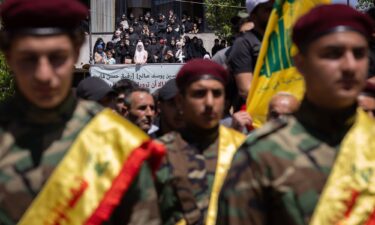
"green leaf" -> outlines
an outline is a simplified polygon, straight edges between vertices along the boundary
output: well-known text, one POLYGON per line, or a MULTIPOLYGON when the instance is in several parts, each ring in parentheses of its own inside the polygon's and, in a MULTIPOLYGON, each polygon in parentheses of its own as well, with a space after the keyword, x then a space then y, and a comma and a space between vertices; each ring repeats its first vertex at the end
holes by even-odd
POLYGON ((3 101, 8 98, 14 95, 14 80, 9 68, 6 62, 5 58, 3 54, 0 54, 0 101, 3 101))
POLYGON ((205 5, 206 9, 206 20, 210 29, 214 31, 217 36, 221 39, 228 39, 232 34, 230 19, 234 16, 238 14, 239 11, 244 10, 244 6, 245 0, 204 0, 205 5))
POLYGON ((356 9, 364 12, 371 8, 375 6, 374 2, 372 1, 374 0, 358 0, 358 4, 356 5, 356 9))

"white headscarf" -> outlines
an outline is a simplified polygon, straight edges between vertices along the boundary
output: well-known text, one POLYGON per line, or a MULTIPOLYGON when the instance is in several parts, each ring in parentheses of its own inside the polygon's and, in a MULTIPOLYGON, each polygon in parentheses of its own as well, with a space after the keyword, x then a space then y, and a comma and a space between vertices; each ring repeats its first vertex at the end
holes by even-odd
POLYGON ((145 64, 147 61, 148 54, 146 50, 145 51, 144 46, 142 42, 140 40, 137 44, 135 53, 134 58, 134 62, 137 64, 145 64))

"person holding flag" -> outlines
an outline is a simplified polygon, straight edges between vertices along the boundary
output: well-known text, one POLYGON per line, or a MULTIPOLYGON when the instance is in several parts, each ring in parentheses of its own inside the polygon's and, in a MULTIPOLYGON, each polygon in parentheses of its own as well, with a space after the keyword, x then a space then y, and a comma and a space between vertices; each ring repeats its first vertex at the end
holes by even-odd
POLYGON ((235 100, 234 105, 236 112, 244 104, 247 97, 253 76, 253 73, 259 53, 261 44, 266 28, 269 17, 272 10, 272 6, 275 0, 246 0, 246 8, 251 21, 254 23, 254 28, 248 31, 244 32, 238 37, 236 39, 233 45, 228 52, 228 67, 231 76, 233 76, 235 90, 233 90, 238 97, 235 100))
POLYGON ((365 15, 345 5, 335 4, 324 4, 314 8, 296 22, 293 28, 292 38, 299 50, 294 59, 295 65, 305 78, 306 92, 299 109, 294 115, 274 120, 254 132, 237 151, 234 157, 220 196, 217 224, 261 225, 266 224, 300 225, 309 224, 324 188, 324 192, 312 224, 316 225, 339 224, 364 224, 374 218, 375 200, 373 189, 375 163, 373 159, 375 122, 357 107, 356 100, 365 84, 368 69, 369 39, 372 33, 373 22, 365 15), (331 177, 325 187, 329 175, 331 177))
POLYGON ((259 54, 253 73, 251 85, 247 94, 247 99, 246 103, 248 112, 251 116, 253 120, 253 126, 257 128, 262 126, 267 121, 268 105, 272 97, 279 92, 288 92, 294 95, 300 101, 304 92, 304 87, 303 78, 294 66, 292 57, 295 52, 295 47, 290 39, 292 27, 296 20, 310 9, 318 4, 326 4, 331 2, 331 0, 297 1, 283 1, 276 1, 267 25, 259 54))
POLYGON ((0 46, 13 73, 16 87, 15 96, 0 105, 0 224, 10 225, 58 224, 160 224, 156 193, 151 172, 156 170, 164 154, 164 147, 150 140, 146 134, 130 123, 108 109, 104 109, 96 103, 77 99, 73 95, 71 89, 74 65, 78 58, 80 49, 84 41, 84 34, 79 28, 80 21, 86 18, 88 9, 77 0, 4 0, 0 7, 0 13, 3 27, 0 33, 0 46))

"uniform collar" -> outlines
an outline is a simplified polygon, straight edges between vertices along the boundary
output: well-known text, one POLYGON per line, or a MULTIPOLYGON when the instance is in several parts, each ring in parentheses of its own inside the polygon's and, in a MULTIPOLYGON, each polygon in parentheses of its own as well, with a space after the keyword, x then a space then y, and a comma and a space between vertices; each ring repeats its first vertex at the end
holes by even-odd
POLYGON ((309 101, 305 98, 302 102, 300 107, 295 115, 298 121, 310 132, 319 139, 322 140, 330 145, 336 145, 340 144, 342 140, 348 131, 354 123, 356 115, 357 103, 347 108, 338 110, 330 110, 319 107, 315 105, 309 101))
POLYGON ((216 141, 219 135, 219 124, 218 126, 211 129, 202 129, 192 125, 189 125, 180 131, 181 137, 190 145, 192 145, 196 147, 201 151, 203 151, 216 141))
POLYGON ((15 96, 10 102, 10 108, 12 112, 9 116, 13 117, 17 117, 17 119, 26 122, 34 124, 46 125, 48 124, 55 123, 64 122, 69 119, 72 115, 77 105, 77 101, 74 97, 72 93, 67 96, 61 104, 54 108, 50 109, 43 109, 36 106, 29 102, 25 97, 18 93, 17 92, 15 96))

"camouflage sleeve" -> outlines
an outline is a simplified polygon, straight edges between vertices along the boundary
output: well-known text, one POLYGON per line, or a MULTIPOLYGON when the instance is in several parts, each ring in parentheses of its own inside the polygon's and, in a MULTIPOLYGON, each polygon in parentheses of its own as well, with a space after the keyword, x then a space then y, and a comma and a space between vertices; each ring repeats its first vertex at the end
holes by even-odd
MULTIPOLYGON (((163 159, 162 163, 156 174, 156 186, 158 195, 159 207, 163 225, 173 225, 179 222, 183 217, 181 206, 175 189, 173 185, 174 180, 173 175, 173 169, 168 159, 168 153, 167 153, 163 159)), ((165 145, 168 152, 180 149, 176 141, 178 134, 174 131, 164 135, 157 140, 165 145)))
POLYGON ((219 225, 225 224, 238 225, 256 225, 265 224, 265 201, 263 196, 262 181, 262 169, 258 166, 256 161, 254 161, 248 153, 245 145, 240 148, 235 155, 230 169, 219 197, 219 201, 217 223, 219 225))
MULTIPOLYGON (((286 120, 282 119, 265 125, 247 138, 244 144, 239 148, 234 157, 223 187, 219 197, 218 215, 217 224, 245 225, 249 224, 254 225, 272 224, 304 225, 308 224, 308 220, 313 211, 318 198, 317 193, 321 190, 325 174, 320 170, 315 168, 310 162, 309 158, 299 152, 304 151, 310 151, 320 145, 320 141, 316 141, 300 132, 301 129, 295 120, 286 120)), ((328 158, 333 150, 327 150, 321 154, 328 158)))
POLYGON ((161 166, 157 173, 156 185, 158 194, 160 212, 163 223, 163 225, 171 225, 176 224, 179 220, 183 218, 180 207, 179 202, 174 189, 172 185, 172 175, 171 168, 168 162, 165 157, 161 166))
POLYGON ((150 167, 145 163, 141 168, 139 173, 137 177, 132 184, 132 185, 123 198, 119 206, 115 210, 110 220, 103 225, 109 225, 140 224, 157 225, 161 224, 160 216, 158 207, 156 191, 150 167))

